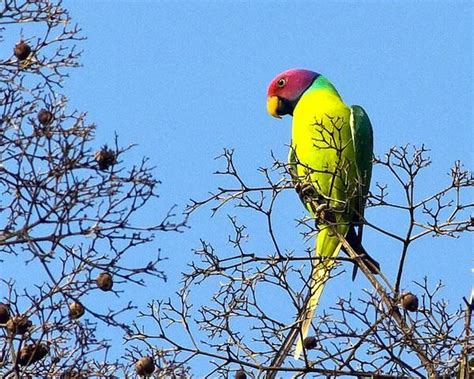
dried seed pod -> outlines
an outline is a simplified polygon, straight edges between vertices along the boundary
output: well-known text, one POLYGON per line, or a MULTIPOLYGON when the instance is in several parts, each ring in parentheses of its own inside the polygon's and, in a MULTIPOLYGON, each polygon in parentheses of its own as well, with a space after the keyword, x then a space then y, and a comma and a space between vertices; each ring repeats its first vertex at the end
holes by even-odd
POLYGON ((137 375, 142 376, 151 375, 155 370, 155 364, 153 358, 148 356, 144 356, 146 357, 142 357, 137 361, 135 366, 137 375))
POLYGON ((3 324, 7 322, 10 318, 10 309, 8 305, 3 303, 0 303, 0 324, 3 324))
POLYGON ((49 111, 45 109, 41 109, 38 113, 37 118, 41 125, 46 126, 50 124, 53 120, 54 119, 54 115, 49 111))
POLYGON ((15 45, 14 51, 13 51, 16 58, 21 61, 26 60, 29 56, 31 52, 31 48, 26 42, 22 41, 21 41, 15 45))
POLYGON ((413 294, 411 293, 404 293, 406 294, 402 294, 401 301, 401 303, 402 307, 408 311, 412 312, 416 312, 418 310, 419 302, 418 298, 413 294))
POLYGON ((247 376, 244 370, 240 369, 236 371, 234 378, 237 379, 247 379, 247 376))
POLYGON ((7 321, 6 326, 7 330, 12 334, 14 335, 16 334, 21 335, 25 334, 32 325, 32 323, 28 318, 28 317, 20 315, 19 315, 12 317, 7 321))
POLYGON ((113 165, 116 163, 116 157, 115 152, 108 148, 105 144, 101 149, 102 150, 97 151, 94 156, 96 161, 98 162, 99 169, 103 170, 107 170, 113 165))
POLYGON ((69 317, 73 319, 77 319, 84 315, 85 311, 84 307, 80 302, 76 301, 69 304, 69 317))
POLYGON ((17 357, 17 363, 24 366, 32 364, 44 358, 49 352, 48 346, 44 343, 35 343, 26 345, 21 348, 17 357))
POLYGON ((317 339, 313 336, 308 336, 303 340, 303 344, 304 348, 308 350, 315 349, 317 345, 317 339))
POLYGON ((20 365, 24 366, 33 362, 31 362, 33 355, 32 345, 24 345, 20 350, 17 356, 17 363, 20 365))
POLYGON ((49 351, 49 348, 47 344, 43 343, 35 343, 33 347, 33 354, 32 361, 33 363, 39 361, 48 355, 49 351))
POLYGON ((100 273, 96 280, 97 286, 103 291, 109 291, 112 289, 113 285, 113 278, 111 274, 107 272, 103 272, 101 273, 100 273))

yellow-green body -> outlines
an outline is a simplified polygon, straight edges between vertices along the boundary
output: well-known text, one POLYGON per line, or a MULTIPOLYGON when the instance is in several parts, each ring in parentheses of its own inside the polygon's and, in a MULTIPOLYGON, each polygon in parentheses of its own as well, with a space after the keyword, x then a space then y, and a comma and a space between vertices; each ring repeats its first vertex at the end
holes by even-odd
POLYGON ((320 77, 315 82, 302 96, 294 110, 293 119, 291 151, 296 159, 296 171, 299 178, 312 184, 318 194, 322 196, 332 208, 339 209, 338 215, 346 218, 351 211, 346 199, 356 199, 357 166, 350 122, 351 118, 351 109, 344 103, 335 89, 324 77, 320 77))
MULTIPOLYGON (((321 76, 304 92, 293 111, 292 138, 289 160, 301 188, 313 187, 312 196, 301 195, 306 207, 316 219, 319 229, 316 243, 315 254, 318 259, 313 264, 311 287, 311 295, 302 318, 300 318, 301 330, 294 357, 298 358, 302 350, 302 341, 307 335, 313 314, 318 303, 322 290, 341 247, 341 243, 334 230, 345 237, 357 213, 362 213, 364 198, 367 192, 370 172, 362 173, 357 163, 355 138, 355 130, 353 110, 344 103, 336 90, 326 78, 321 76)), ((372 147, 370 142, 370 151, 364 154, 365 159, 371 161, 372 147)))

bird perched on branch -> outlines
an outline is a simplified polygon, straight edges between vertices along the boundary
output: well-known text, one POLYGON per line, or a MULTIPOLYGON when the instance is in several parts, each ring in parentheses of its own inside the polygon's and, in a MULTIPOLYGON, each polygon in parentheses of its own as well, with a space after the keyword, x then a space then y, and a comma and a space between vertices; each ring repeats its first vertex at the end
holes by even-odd
POLYGON ((317 306, 325 283, 329 277, 330 271, 341 248, 341 241, 337 234, 346 238, 356 252, 365 259, 368 267, 375 272, 379 271, 378 263, 368 256, 361 244, 361 227, 357 234, 354 226, 361 225, 372 172, 373 142, 372 127, 369 118, 363 108, 356 105, 349 107, 344 103, 336 89, 327 78, 315 72, 299 69, 291 69, 276 76, 269 84, 267 98, 267 112, 278 119, 285 115, 293 116, 291 145, 289 155, 289 166, 297 192, 305 206, 316 220, 318 230, 315 249, 315 254, 318 259, 314 261, 309 291, 304 310, 298 317, 297 326, 287 338, 284 357, 298 337, 294 355, 297 360, 302 352, 302 342, 308 333, 313 315, 317 306))

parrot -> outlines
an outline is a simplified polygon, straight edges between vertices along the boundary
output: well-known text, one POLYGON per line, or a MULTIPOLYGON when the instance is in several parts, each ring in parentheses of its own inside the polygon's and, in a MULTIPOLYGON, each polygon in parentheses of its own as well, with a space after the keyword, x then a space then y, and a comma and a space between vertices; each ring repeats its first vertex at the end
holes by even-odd
POLYGON ((342 247, 338 234, 344 237, 358 254, 368 261, 367 267, 378 274, 379 264, 367 254, 361 243, 362 233, 361 225, 372 173, 373 145, 373 134, 371 122, 364 109, 357 105, 349 106, 345 104, 335 87, 326 77, 316 72, 304 69, 290 69, 279 74, 270 82, 267 93, 266 111, 273 117, 280 118, 285 115, 292 115, 292 135, 288 160, 288 166, 296 189, 303 203, 316 222, 318 230, 315 245, 315 255, 318 259, 314 261, 309 285, 309 293, 303 310, 298 319, 298 326, 287 344, 288 351, 298 337, 293 358, 298 359, 303 349, 303 340, 308 334, 312 319, 326 282, 329 278, 331 269, 342 247), (355 226, 359 226, 359 234, 355 230, 355 226))

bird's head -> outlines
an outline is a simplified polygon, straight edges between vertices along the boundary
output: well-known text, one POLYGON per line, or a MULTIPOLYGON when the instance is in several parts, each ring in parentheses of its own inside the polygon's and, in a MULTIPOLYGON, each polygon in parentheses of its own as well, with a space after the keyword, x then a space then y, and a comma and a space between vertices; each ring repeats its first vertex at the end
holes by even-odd
POLYGON ((267 97, 267 110, 270 115, 279 118, 284 115, 288 114, 293 115, 293 111, 298 101, 304 92, 310 87, 313 82, 320 74, 312 71, 301 69, 290 69, 276 76, 271 82, 268 88, 267 97))

